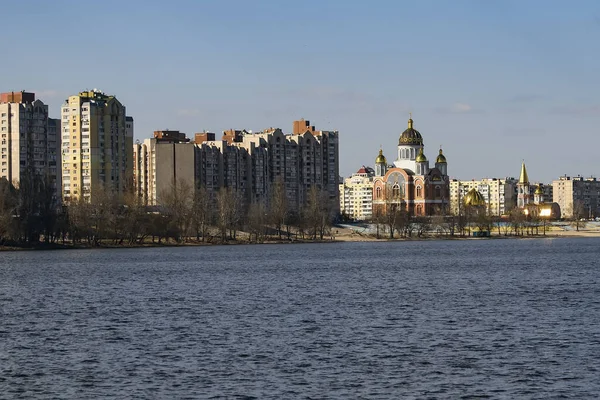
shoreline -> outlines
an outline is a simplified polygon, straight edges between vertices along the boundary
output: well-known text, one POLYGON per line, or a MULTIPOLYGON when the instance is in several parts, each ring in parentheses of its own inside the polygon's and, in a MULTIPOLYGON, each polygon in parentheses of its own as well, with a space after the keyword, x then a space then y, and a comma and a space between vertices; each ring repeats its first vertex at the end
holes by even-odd
POLYGON ((514 235, 493 234, 488 237, 478 237, 454 235, 446 235, 434 236, 389 238, 383 237, 378 238, 353 232, 345 232, 323 240, 299 239, 287 240, 283 239, 267 240, 261 242, 241 240, 233 240, 223 243, 198 242, 194 241, 181 243, 160 243, 125 244, 121 245, 115 244, 104 244, 96 246, 81 244, 74 245, 70 244, 53 243, 47 244, 42 243, 34 246, 6 246, 0 245, 0 252, 11 251, 66 250, 122 249, 155 248, 186 247, 252 245, 305 244, 318 244, 354 242, 399 242, 422 241, 448 240, 452 241, 475 240, 536 239, 577 238, 587 238, 600 237, 600 231, 551 231, 544 234, 518 236, 514 235))

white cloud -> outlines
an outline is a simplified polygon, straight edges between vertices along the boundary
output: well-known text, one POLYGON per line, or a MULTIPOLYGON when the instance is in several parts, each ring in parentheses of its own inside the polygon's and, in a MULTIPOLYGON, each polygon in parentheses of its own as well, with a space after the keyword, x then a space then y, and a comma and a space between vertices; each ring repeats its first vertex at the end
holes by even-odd
POLYGON ((457 113, 461 113, 470 112, 473 110, 471 106, 469 104, 463 103, 455 103, 452 108, 453 111, 457 113))

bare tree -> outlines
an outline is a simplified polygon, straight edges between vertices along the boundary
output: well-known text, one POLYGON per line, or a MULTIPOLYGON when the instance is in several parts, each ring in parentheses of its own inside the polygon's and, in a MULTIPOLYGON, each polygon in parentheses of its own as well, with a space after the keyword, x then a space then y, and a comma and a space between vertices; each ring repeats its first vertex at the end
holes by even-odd
POLYGON ((240 194, 230 188, 221 188, 217 194, 216 204, 217 202, 217 225, 219 229, 222 243, 224 242, 229 238, 236 241, 237 228, 242 218, 242 200, 240 194))
POLYGON ((168 217, 167 232, 176 242, 180 242, 185 241, 190 227, 190 217, 193 201, 193 190, 190 184, 183 180, 172 182, 168 189, 163 191, 160 196, 162 207, 162 214, 168 217))
POLYGON ((411 222, 410 222, 413 227, 414 231, 416 231, 417 237, 421 237, 425 236, 430 229, 431 225, 429 218, 424 216, 419 216, 411 219, 411 222))
POLYGON ((324 237, 333 220, 332 212, 333 208, 328 196, 327 192, 314 185, 308 190, 308 198, 303 210, 302 216, 308 227, 309 233, 314 241, 318 238, 322 240, 324 237))
POLYGON ((510 211, 509 216, 509 222, 515 235, 518 236, 523 234, 523 229, 525 221, 525 216, 522 210, 518 208, 515 208, 510 211))
POLYGON ((15 220, 15 216, 17 212, 18 200, 16 190, 6 179, 2 178, 0 181, 0 244, 3 244, 14 239, 15 227, 16 223, 15 220))
POLYGON ((290 211, 284 183, 282 179, 277 179, 271 188, 269 211, 269 219, 277 231, 280 240, 282 237, 282 227, 286 224, 290 211))
POLYGON ((214 217, 213 203, 209 194, 205 187, 201 187, 195 190, 191 212, 191 225, 196 236, 196 240, 205 242, 210 231, 210 227, 213 223, 214 217))
POLYGON ((585 227, 586 223, 584 219, 587 215, 586 208, 582 200, 574 200, 572 208, 572 213, 571 222, 572 226, 576 228, 576 232, 585 227))
POLYGON ((249 240, 252 241, 252 237, 254 234, 254 240, 258 243, 263 242, 265 235, 265 231, 267 219, 266 209, 261 202, 252 202, 249 207, 248 211, 247 220, 247 224, 249 235, 250 235, 249 240))
POLYGON ((383 204, 380 204, 377 211, 381 222, 385 225, 389 233, 389 238, 393 240, 396 229, 398 230, 404 235, 407 226, 406 221, 407 214, 405 210, 405 207, 402 195, 399 189, 394 189, 389 183, 385 188, 383 195, 384 199, 383 204))

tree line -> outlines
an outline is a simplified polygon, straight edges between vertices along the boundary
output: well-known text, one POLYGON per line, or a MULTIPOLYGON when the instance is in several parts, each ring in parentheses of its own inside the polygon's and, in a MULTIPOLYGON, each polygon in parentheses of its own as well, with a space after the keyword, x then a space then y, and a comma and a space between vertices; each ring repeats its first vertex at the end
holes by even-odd
POLYGON ((299 207, 289 204, 283 181, 274 183, 267 198, 251 200, 241 192, 228 188, 222 188, 213 194, 203 187, 195 188, 184 182, 174 182, 170 188, 160 193, 161 206, 146 206, 133 192, 120 196, 109 190, 98 188, 94 191, 90 201, 80 199, 65 206, 59 206, 53 195, 53 189, 45 180, 35 176, 22 179, 18 185, 14 185, 5 180, 0 180, 0 245, 23 246, 35 246, 39 244, 84 246, 165 244, 170 243, 182 244, 191 242, 224 243, 234 241, 263 242, 271 240, 322 240, 329 237, 336 209, 325 191, 314 185, 308 190, 304 203, 299 207))
MULTIPOLYGON (((458 213, 452 213, 438 207, 433 216, 414 216, 408 212, 401 196, 388 189, 381 204, 374 204, 372 220, 370 222, 375 225, 375 237, 392 239, 397 238, 434 236, 464 237, 471 236, 473 232, 487 232, 505 236, 546 235, 549 227, 548 219, 539 216, 534 208, 529 209, 527 214, 523 209, 515 207, 503 216, 493 215, 486 207, 466 206, 459 207, 458 213)), ((585 210, 581 202, 575 202, 571 211, 572 216, 568 222, 578 231, 586 225, 582 218, 586 215, 585 210)))

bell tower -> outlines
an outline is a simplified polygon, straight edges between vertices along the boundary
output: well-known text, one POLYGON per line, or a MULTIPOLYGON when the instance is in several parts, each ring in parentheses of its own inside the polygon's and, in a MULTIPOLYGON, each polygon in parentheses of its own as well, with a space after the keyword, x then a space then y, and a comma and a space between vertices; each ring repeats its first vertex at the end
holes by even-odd
POLYGON ((517 199, 517 206, 520 208, 524 208, 528 204, 529 204, 531 200, 531 196, 530 185, 526 169, 525 163, 523 161, 519 181, 517 187, 518 192, 517 199))
POLYGON ((375 161, 375 176, 384 176, 387 172, 387 162, 382 150, 381 148, 377 157, 375 161))

